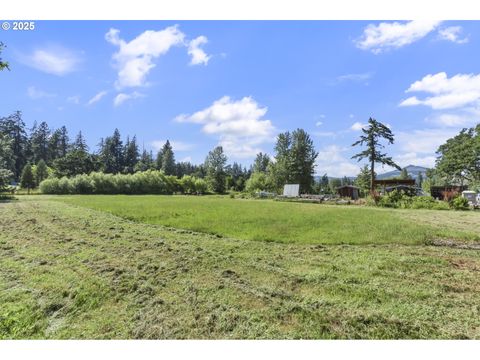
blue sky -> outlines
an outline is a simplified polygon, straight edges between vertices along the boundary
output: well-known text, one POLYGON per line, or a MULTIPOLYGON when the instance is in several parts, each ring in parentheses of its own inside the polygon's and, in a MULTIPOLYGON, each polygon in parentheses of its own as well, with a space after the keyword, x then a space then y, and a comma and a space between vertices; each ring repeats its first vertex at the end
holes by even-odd
POLYGON ((360 164, 349 159, 356 151, 349 146, 359 137, 359 130, 370 116, 389 125, 396 136, 396 144, 386 149, 400 165, 433 166, 436 147, 461 129, 478 122, 480 91, 478 22, 389 21, 50 21, 36 21, 34 31, 0 31, 0 38, 7 46, 2 57, 10 62, 12 71, 1 73, 3 93, 0 101, 1 117, 20 109, 28 125, 45 120, 53 129, 66 124, 72 137, 81 129, 93 150, 100 138, 110 135, 117 126, 123 136, 135 134, 141 145, 155 151, 168 138, 173 144, 177 160, 203 161, 208 151, 218 144, 223 146, 230 160, 250 164, 258 150, 272 154, 276 133, 301 127, 311 134, 319 154, 316 172, 333 176, 356 175, 360 164))

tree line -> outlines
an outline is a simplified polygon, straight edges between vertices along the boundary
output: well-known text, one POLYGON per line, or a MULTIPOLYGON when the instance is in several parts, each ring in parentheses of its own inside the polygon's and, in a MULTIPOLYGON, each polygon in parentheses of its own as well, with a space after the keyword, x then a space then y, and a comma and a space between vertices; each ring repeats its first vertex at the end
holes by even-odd
MULTIPOLYGON (((314 164, 318 153, 315 151, 311 137, 302 129, 283 133, 278 136, 273 162, 267 154, 259 153, 253 165, 248 168, 236 162, 230 165, 222 147, 218 146, 211 150, 202 164, 193 164, 188 161, 177 161, 171 144, 168 139, 156 154, 145 149, 140 150, 136 136, 123 138, 117 128, 112 135, 101 138, 95 151, 90 150, 81 131, 71 140, 69 132, 65 126, 55 129, 51 128, 47 122, 35 123, 32 128, 28 129, 19 110, 10 115, 0 118, 0 169, 4 185, 9 181, 20 182, 21 186, 28 189, 36 187, 46 178, 72 178, 78 175, 87 175, 92 173, 119 174, 127 175, 152 170, 160 171, 166 176, 173 176, 180 179, 187 175, 197 179, 205 179, 210 192, 223 193, 228 190, 244 191, 252 174, 268 175, 268 186, 261 188, 281 191, 285 183, 300 183, 302 191, 309 192, 314 188, 314 164)), ((250 185, 249 190, 256 188, 250 185)))

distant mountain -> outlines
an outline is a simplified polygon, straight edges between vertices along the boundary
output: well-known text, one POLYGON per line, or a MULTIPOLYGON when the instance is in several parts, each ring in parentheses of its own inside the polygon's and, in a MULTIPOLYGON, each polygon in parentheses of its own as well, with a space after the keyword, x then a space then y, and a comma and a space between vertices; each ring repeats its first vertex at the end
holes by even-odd
MULTIPOLYGON (((407 172, 413 179, 417 179, 420 173, 425 180, 426 177, 426 172, 428 169, 424 167, 412 165, 409 165, 404 168, 408 171, 407 172)), ((377 175, 377 179, 381 180, 382 179, 392 178, 400 176, 401 172, 400 170, 394 170, 386 173, 380 174, 377 175)))
MULTIPOLYGON (((417 179, 417 178, 420 173, 425 180, 426 177, 426 171, 429 169, 424 167, 412 165, 409 165, 405 167, 407 171, 407 172, 413 179, 417 179)), ((386 173, 380 174, 378 174, 376 178, 380 180, 383 179, 398 177, 400 176, 401 172, 400 170, 394 170, 386 173)), ((343 179, 343 177, 332 177, 328 176, 329 180, 332 179, 343 179)), ((317 182, 320 180, 321 176, 316 175, 318 176, 314 176, 315 181, 317 182)), ((356 176, 348 176, 347 178, 353 181, 356 179, 356 176)))

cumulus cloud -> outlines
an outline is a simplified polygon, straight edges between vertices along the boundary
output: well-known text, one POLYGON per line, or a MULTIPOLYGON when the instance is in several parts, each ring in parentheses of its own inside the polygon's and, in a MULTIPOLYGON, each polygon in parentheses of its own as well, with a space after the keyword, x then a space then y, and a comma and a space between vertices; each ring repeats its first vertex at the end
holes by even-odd
POLYGON ((191 57, 191 61, 190 63, 191 65, 195 65, 202 64, 207 65, 208 62, 210 58, 201 47, 202 45, 207 44, 208 40, 205 36, 200 36, 190 41, 188 45, 188 53, 191 57))
POLYGON ((402 131, 396 133, 395 138, 396 143, 404 153, 432 154, 435 153, 439 146, 444 143, 449 138, 454 136, 459 132, 455 129, 421 129, 408 132, 402 131))
POLYGON ((47 73, 59 76, 62 76, 72 72, 78 69, 78 65, 83 61, 80 53, 63 47, 50 45, 40 49, 36 49, 29 54, 19 54, 19 61, 26 65, 41 71, 47 73))
POLYGON ((442 113, 426 118, 425 120, 430 123, 436 124, 445 127, 459 127, 471 125, 475 123, 474 117, 470 113, 469 115, 465 114, 460 114, 442 113))
POLYGON ((176 122, 185 122, 198 124, 202 124, 202 131, 207 134, 219 137, 219 145, 223 146, 225 152, 229 155, 235 158, 249 158, 253 157, 262 150, 260 146, 264 143, 273 141, 275 129, 271 121, 263 118, 267 112, 267 107, 261 107, 252 97, 245 97, 240 100, 234 100, 227 96, 225 96, 214 102, 211 106, 190 115, 180 115, 175 118, 176 122))
POLYGON ((415 21, 401 22, 383 22, 377 25, 370 24, 365 28, 361 37, 356 40, 356 46, 363 50, 368 50, 376 54, 392 49, 396 49, 408 45, 421 39, 434 30, 435 30, 440 23, 440 21, 427 21, 413 20, 415 21))
POLYGON ((107 91, 100 91, 95 95, 87 102, 87 106, 93 105, 95 103, 101 100, 107 93, 107 91))
POLYGON ((330 176, 336 177, 351 176, 355 176, 359 173, 360 167, 359 165, 354 163, 346 157, 345 153, 349 150, 349 148, 336 145, 328 145, 319 150, 316 165, 316 174, 322 174, 326 173, 330 176))
POLYGON ((360 122, 355 122, 350 128, 350 130, 357 131, 361 131, 362 129, 363 128, 367 126, 369 124, 364 124, 360 122))
POLYGON ((27 95, 32 99, 36 99, 34 100, 45 98, 51 98, 56 97, 56 94, 46 92, 42 90, 38 89, 34 86, 29 86, 27 89, 27 95))
POLYGON ((110 29, 105 36, 106 40, 113 45, 118 47, 118 51, 113 55, 114 65, 118 71, 118 77, 115 83, 116 89, 121 89, 129 87, 138 87, 147 85, 146 77, 156 65, 154 60, 165 54, 173 47, 178 46, 188 46, 188 52, 192 57, 191 64, 207 64, 210 57, 199 47, 207 42, 206 36, 200 36, 189 42, 185 41, 186 35, 176 26, 171 26, 158 31, 147 30, 129 42, 126 41, 119 36, 120 31, 116 29, 110 29))
MULTIPOLYGON (((190 143, 182 142, 184 141, 169 140, 171 146, 172 146, 173 150, 179 152, 188 151, 194 148, 195 145, 190 143)), ((157 151, 161 149, 163 147, 167 140, 156 140, 151 143, 151 144, 153 148, 157 151)))
POLYGON ((115 97, 113 102, 115 107, 119 106, 125 102, 129 100, 145 97, 146 96, 138 92, 135 91, 129 94, 125 93, 120 93, 115 97))
POLYGON ((399 106, 408 106, 423 105, 431 107, 433 109, 448 109, 464 107, 468 105, 478 106, 480 98, 480 74, 457 74, 449 79, 445 72, 427 75, 422 79, 415 82, 406 90, 407 93, 414 92, 424 92, 432 95, 420 100, 415 96, 409 97, 401 102, 399 106))
POLYGON ((469 41, 468 37, 465 37, 461 38, 460 36, 462 32, 462 27, 458 26, 453 26, 438 30, 438 35, 439 39, 453 42, 459 44, 467 43, 469 41))
POLYGON ((394 160, 399 166, 404 167, 411 165, 422 166, 428 168, 433 168, 435 165, 436 157, 433 155, 421 155, 417 153, 413 152, 408 152, 410 153, 405 153, 394 157, 394 160))

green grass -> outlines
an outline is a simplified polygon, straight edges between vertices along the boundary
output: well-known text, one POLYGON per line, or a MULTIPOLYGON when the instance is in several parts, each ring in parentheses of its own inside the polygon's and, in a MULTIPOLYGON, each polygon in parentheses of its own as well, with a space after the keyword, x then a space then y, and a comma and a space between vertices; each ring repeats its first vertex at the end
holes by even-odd
POLYGON ((392 209, 382 209, 367 207, 343 206, 278 202, 267 200, 248 200, 214 196, 197 197, 193 196, 165 196, 81 195, 52 197, 70 204, 105 211, 126 219, 144 223, 161 225, 240 239, 311 244, 379 244, 386 243, 419 244, 438 238, 456 238, 474 240, 480 240, 480 232, 475 224, 480 220, 480 213, 473 214, 470 228, 445 227, 419 222, 418 219, 427 216, 457 218, 458 214, 451 212, 417 210, 407 213, 392 209))
MULTIPOLYGON (((131 221, 101 211, 75 206, 46 197, 31 197, 0 204, 0 339, 62 339, 193 338, 243 338, 334 338, 394 339, 401 338, 480 338, 480 251, 421 245, 416 246, 382 242, 374 245, 313 245, 300 242, 282 243, 226 238, 131 221)), ((241 204, 283 208, 284 204, 230 201, 243 209, 241 204)), ((358 214, 349 208, 323 210, 358 214)), ((211 204, 217 199, 201 198, 211 204)))

